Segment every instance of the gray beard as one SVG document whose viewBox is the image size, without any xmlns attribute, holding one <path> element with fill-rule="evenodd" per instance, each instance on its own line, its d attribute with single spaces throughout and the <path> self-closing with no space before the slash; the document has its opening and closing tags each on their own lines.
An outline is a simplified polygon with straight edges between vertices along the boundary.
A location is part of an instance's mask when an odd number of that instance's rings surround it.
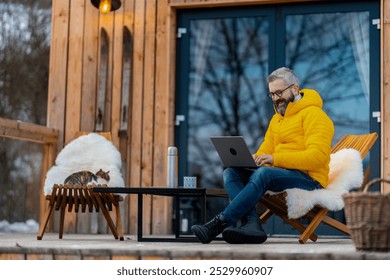
<svg viewBox="0 0 390 280">
<path fill-rule="evenodd" d="M 282 106 L 276 107 L 276 111 L 281 115 L 284 116 L 288 103 L 287 103 Z"/>
<path fill-rule="evenodd" d="M 279 103 L 274 104 L 276 110 L 280 115 L 284 116 L 287 108 L 288 104 L 294 100 L 294 96 L 292 93 L 288 98 L 280 100 L 284 102 L 283 105 L 278 105 L 280 106 L 276 105 Z"/>
</svg>

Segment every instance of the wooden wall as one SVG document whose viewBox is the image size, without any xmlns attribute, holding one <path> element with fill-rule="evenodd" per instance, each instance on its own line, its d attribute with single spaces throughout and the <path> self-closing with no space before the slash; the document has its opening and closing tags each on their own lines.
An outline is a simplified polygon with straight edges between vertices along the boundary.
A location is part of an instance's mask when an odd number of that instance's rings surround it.
<svg viewBox="0 0 390 280">
<path fill-rule="evenodd" d="M 386 178 L 390 178 L 390 54 L 388 50 L 390 50 L 390 0 L 381 0 L 381 133 L 382 131 L 381 139 L 382 147 L 381 152 L 382 168 L 381 173 L 381 177 Z M 382 188 L 384 192 L 390 192 L 390 185 L 383 185 Z"/>
<path fill-rule="evenodd" d="M 47 125 L 60 130 L 58 151 L 74 137 L 76 131 L 94 131 L 98 128 L 104 131 L 111 131 L 114 143 L 120 150 L 124 164 L 124 175 L 127 186 L 134 187 L 164 186 L 166 175 L 166 155 L 167 147 L 173 144 L 174 85 L 175 73 L 175 33 L 176 9 L 183 8 L 291 2 L 294 1 L 233 0 L 122 0 L 122 7 L 117 11 L 104 15 L 91 5 L 90 0 L 52 0 L 52 35 L 49 86 L 49 95 Z M 390 48 L 390 0 L 381 0 L 382 9 L 382 60 L 381 65 L 382 71 L 382 174 L 390 179 L 390 131 L 390 100 L 389 96 L 390 58 L 388 52 L 383 51 Z M 171 231 L 171 210 L 169 198 L 148 197 L 144 204 L 144 216 L 148 218 L 143 232 L 164 233 Z M 131 33 L 131 65 L 130 88 L 122 88 L 123 34 L 125 27 Z M 127 197 L 123 217 L 126 233 L 136 233 L 136 197 Z M 107 62 L 106 91 L 103 108 L 100 108 L 102 86 L 101 67 L 103 59 L 101 55 L 102 34 L 106 34 L 108 43 Z M 73 217 L 67 220 L 67 231 L 90 232 L 93 216 Z M 123 115 L 127 122 L 127 129 L 120 131 Z M 123 104 L 129 105 L 124 115 Z M 96 124 L 102 120 L 101 126 Z M 390 187 L 385 187 L 389 192 Z M 127 98 L 125 103 L 123 97 Z"/>
<path fill-rule="evenodd" d="M 52 35 L 47 126 L 60 129 L 59 150 L 73 138 L 76 131 L 95 131 L 97 127 L 104 131 L 111 131 L 114 143 L 120 150 L 124 164 L 124 175 L 127 186 L 148 186 L 165 184 L 165 167 L 167 147 L 173 144 L 172 122 L 173 92 L 169 87 L 170 60 L 168 61 L 169 16 L 168 1 L 145 0 L 130 0 L 122 1 L 122 6 L 118 11 L 103 15 L 87 0 L 63 0 L 52 2 Z M 145 223 L 145 232 L 168 232 L 171 226 L 169 200 L 161 197 L 148 198 L 145 202 L 144 216 L 149 218 L 149 223 Z M 131 45 L 132 49 L 130 87 L 122 90 L 123 33 L 126 27 L 132 36 Z M 123 215 L 125 231 L 136 233 L 136 197 L 128 197 Z M 88 232 L 92 226 L 90 220 L 93 216 L 79 217 L 66 218 L 67 231 Z M 108 38 L 107 76 L 101 78 L 101 46 L 104 32 Z M 102 85 L 98 82 L 106 78 L 106 91 L 103 109 L 99 104 L 100 93 Z M 122 91 L 128 91 L 126 115 L 122 109 Z M 126 116 L 127 129 L 119 131 L 122 116 Z M 100 115 L 102 122 L 102 127 L 98 125 Z M 99 108 L 104 114 L 99 114 Z"/>
</svg>

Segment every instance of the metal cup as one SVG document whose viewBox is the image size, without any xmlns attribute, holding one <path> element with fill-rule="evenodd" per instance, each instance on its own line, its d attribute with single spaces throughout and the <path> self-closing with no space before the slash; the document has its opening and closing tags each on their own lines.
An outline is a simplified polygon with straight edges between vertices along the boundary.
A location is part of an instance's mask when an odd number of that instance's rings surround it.
<svg viewBox="0 0 390 280">
<path fill-rule="evenodd" d="M 184 176 L 183 179 L 183 187 L 186 188 L 196 188 L 197 186 L 197 178 L 194 176 Z"/>
</svg>

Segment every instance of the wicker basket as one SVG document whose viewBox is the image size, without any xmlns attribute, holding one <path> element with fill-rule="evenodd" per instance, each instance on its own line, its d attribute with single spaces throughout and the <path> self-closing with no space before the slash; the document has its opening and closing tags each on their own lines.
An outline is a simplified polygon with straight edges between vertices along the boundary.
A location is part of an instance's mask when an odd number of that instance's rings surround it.
<svg viewBox="0 0 390 280">
<path fill-rule="evenodd" d="M 357 250 L 384 251 L 390 251 L 390 193 L 386 194 L 382 194 L 378 192 L 367 192 L 374 185 L 381 182 L 390 183 L 390 180 L 389 180 L 379 178 L 369 181 L 362 192 L 352 192 L 345 195 L 343 197 L 345 204 L 345 212 L 347 224 L 351 231 L 351 236 Z"/>
</svg>

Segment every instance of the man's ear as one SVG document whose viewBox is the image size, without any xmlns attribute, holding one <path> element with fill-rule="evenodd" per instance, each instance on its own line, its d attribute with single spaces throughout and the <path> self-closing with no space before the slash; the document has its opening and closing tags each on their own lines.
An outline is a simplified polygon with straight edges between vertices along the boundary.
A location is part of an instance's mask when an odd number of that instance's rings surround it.
<svg viewBox="0 0 390 280">
<path fill-rule="evenodd" d="M 294 96 L 297 96 L 299 93 L 299 86 L 298 85 L 294 85 L 292 88 L 293 88 Z"/>
</svg>

